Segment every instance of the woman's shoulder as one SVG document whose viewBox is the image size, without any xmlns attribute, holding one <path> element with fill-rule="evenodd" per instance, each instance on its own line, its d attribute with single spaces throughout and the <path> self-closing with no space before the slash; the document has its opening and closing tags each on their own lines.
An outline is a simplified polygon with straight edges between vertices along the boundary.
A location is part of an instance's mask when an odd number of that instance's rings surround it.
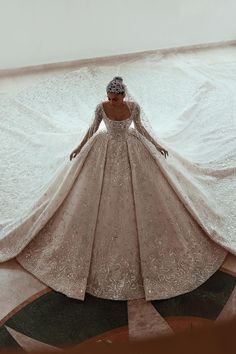
<svg viewBox="0 0 236 354">
<path fill-rule="evenodd" d="M 128 104 L 131 105 L 132 108 L 135 108 L 137 104 L 135 101 L 127 101 Z"/>
<path fill-rule="evenodd" d="M 126 101 L 130 103 L 129 104 L 133 106 L 135 108 L 136 107 L 140 107 L 137 101 Z"/>
<path fill-rule="evenodd" d="M 124 101 L 128 104 L 133 105 L 134 106 L 139 104 L 135 101 Z M 101 103 L 104 107 L 108 104 L 110 103 L 107 101 L 102 101 L 98 104 L 100 105 Z"/>
<path fill-rule="evenodd" d="M 133 103 L 134 105 L 134 109 L 138 112 L 140 112 L 140 106 L 138 102 L 134 101 Z"/>
<path fill-rule="evenodd" d="M 140 112 L 140 105 L 135 101 L 125 101 L 129 107 L 131 107 L 132 112 L 134 109 L 139 111 L 137 112 Z M 107 108 L 107 105 L 109 105 L 109 102 L 107 101 L 102 101 L 97 105 L 97 109 L 99 109 L 99 108 L 103 110 Z"/>
</svg>

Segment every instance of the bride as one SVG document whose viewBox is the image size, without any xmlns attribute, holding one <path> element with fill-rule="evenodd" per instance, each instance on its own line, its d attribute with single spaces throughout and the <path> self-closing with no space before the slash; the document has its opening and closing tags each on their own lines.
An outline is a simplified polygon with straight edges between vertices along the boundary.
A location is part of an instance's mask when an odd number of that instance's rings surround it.
<svg viewBox="0 0 236 354">
<path fill-rule="evenodd" d="M 158 144 L 142 124 L 140 105 L 136 101 L 125 100 L 127 89 L 121 77 L 114 77 L 106 87 L 108 101 L 99 103 L 96 107 L 94 119 L 81 143 L 70 155 L 71 166 L 57 176 L 33 210 L 32 214 L 6 236 L 0 245 L 0 261 L 15 258 L 27 270 L 50 287 L 70 297 L 84 301 L 86 292 L 101 298 L 116 300 L 128 300 L 142 298 L 147 300 L 165 299 L 191 291 L 207 280 L 222 264 L 228 251 L 212 240 L 193 217 L 163 174 L 155 157 L 158 150 L 166 159 L 168 151 Z M 102 119 L 105 124 L 107 131 L 97 132 Z M 134 128 L 129 127 L 133 121 Z"/>
<path fill-rule="evenodd" d="M 114 90 L 114 85 L 113 80 L 107 89 L 108 105 L 106 102 L 102 103 L 102 109 L 106 115 L 104 108 L 105 106 L 108 112 L 108 116 L 113 116 L 112 120 L 117 120 L 119 121 L 127 119 L 131 115 L 130 110 L 128 106 L 133 103 L 131 102 L 124 103 L 125 94 L 125 90 L 124 92 L 123 89 L 119 90 L 116 86 Z M 136 126 L 137 130 L 153 143 L 160 152 L 166 156 L 169 152 L 163 148 L 158 144 L 155 141 L 148 133 L 142 125 L 138 124 Z M 91 133 L 88 132 L 79 146 L 72 152 L 70 156 L 70 160 L 77 155 L 83 146 L 89 138 Z M 96 132 L 99 127 L 101 119 L 95 127 L 93 133 Z M 119 82 L 124 81 L 118 78 L 120 77 L 116 77 L 112 80 L 116 79 Z"/>
</svg>

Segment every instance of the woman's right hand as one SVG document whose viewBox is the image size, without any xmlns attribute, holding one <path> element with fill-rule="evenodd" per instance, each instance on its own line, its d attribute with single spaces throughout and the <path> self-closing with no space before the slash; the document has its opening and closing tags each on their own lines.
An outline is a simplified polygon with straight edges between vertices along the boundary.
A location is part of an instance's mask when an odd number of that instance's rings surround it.
<svg viewBox="0 0 236 354">
<path fill-rule="evenodd" d="M 74 159 L 79 152 L 80 152 L 81 148 L 82 147 L 76 147 L 78 148 L 74 149 L 70 155 L 70 159 L 71 161 L 73 157 Z"/>
</svg>

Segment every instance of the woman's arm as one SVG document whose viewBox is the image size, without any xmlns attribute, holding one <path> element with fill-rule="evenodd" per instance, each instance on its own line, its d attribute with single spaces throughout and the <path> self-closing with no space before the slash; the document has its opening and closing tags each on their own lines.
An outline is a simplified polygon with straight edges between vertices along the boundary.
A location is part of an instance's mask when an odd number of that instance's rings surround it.
<svg viewBox="0 0 236 354">
<path fill-rule="evenodd" d="M 79 145 L 80 148 L 82 148 L 85 144 L 93 135 L 98 129 L 100 124 L 102 120 L 102 115 L 100 105 L 99 103 L 96 107 L 95 112 L 95 114 L 93 122 L 89 128 L 86 134 L 83 139 Z"/>
<path fill-rule="evenodd" d="M 148 132 L 142 124 L 140 116 L 140 107 L 138 103 L 136 103 L 136 107 L 133 109 L 137 110 L 134 112 L 134 120 L 133 118 L 135 128 L 137 129 L 139 133 L 140 133 L 152 143 L 157 149 L 160 153 L 166 157 L 166 155 L 169 155 L 167 150 L 165 150 L 162 146 L 158 144 Z"/>
<path fill-rule="evenodd" d="M 70 155 L 70 160 L 77 155 L 82 148 L 86 143 L 93 135 L 98 129 L 100 124 L 102 120 L 102 114 L 100 104 L 98 104 L 95 109 L 95 114 L 93 122 L 89 128 L 86 134 L 81 142 L 76 149 L 74 149 L 72 153 Z"/>
<path fill-rule="evenodd" d="M 135 128 L 155 146 L 158 148 L 162 148 L 161 147 L 151 136 L 142 124 L 141 122 L 140 115 L 140 107 L 138 103 L 136 103 L 136 107 L 135 108 L 136 112 L 134 114 L 134 124 Z"/>
</svg>

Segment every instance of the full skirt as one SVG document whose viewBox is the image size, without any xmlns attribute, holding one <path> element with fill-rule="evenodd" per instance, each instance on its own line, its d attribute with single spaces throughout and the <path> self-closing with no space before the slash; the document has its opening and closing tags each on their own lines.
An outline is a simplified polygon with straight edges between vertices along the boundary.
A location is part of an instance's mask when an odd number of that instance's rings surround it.
<svg viewBox="0 0 236 354">
<path fill-rule="evenodd" d="M 165 299 L 191 291 L 207 280 L 222 264 L 227 253 L 222 247 L 213 242 L 191 214 L 161 171 L 158 161 L 136 133 L 130 129 L 126 139 L 119 140 L 111 137 L 108 132 L 99 132 L 89 140 L 76 158 L 70 162 L 74 172 L 73 182 L 67 178 L 62 182 L 68 185 L 68 192 L 49 220 L 16 257 L 17 261 L 26 269 L 50 287 L 70 297 L 83 300 L 86 292 L 97 297 L 116 300 L 127 300 L 141 298 L 148 300 Z M 61 192 L 55 190 L 54 194 Z"/>
</svg>

